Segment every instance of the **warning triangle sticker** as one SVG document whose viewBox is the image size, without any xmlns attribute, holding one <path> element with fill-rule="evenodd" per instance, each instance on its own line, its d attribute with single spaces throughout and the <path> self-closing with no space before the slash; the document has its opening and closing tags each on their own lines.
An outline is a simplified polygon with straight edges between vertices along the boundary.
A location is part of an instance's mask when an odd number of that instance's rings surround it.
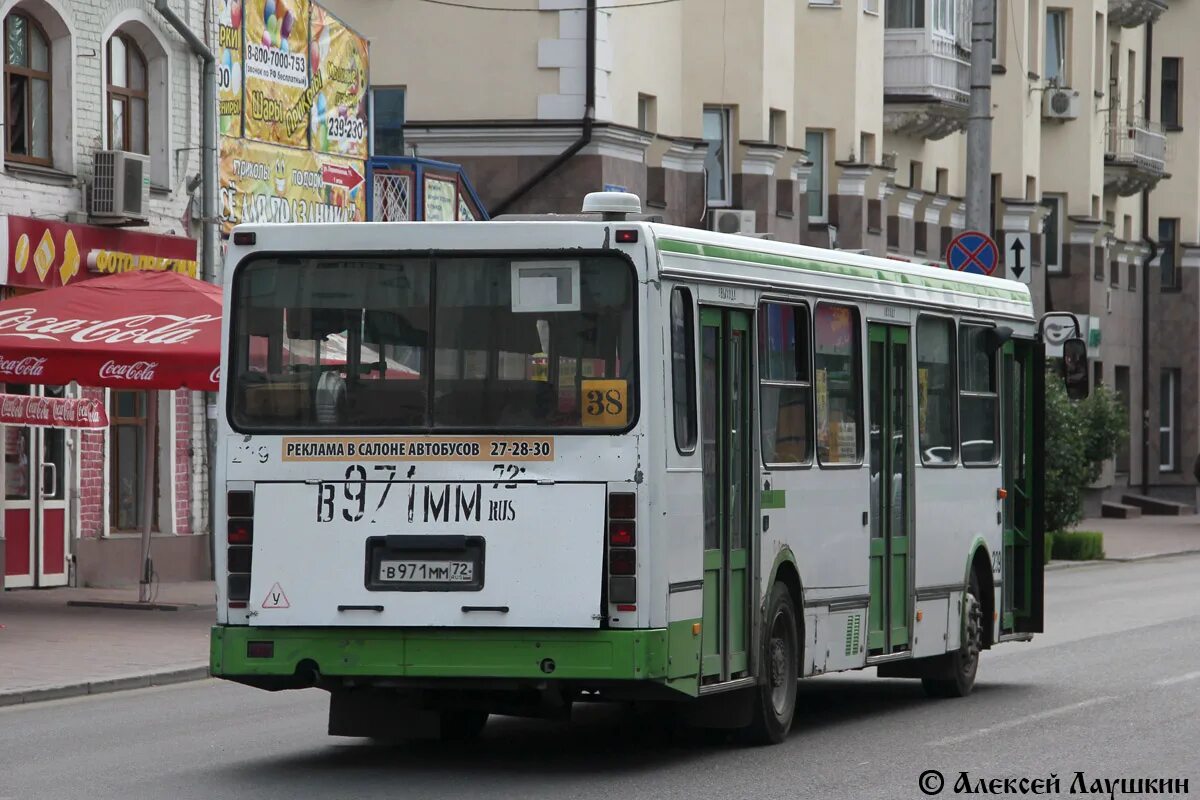
<svg viewBox="0 0 1200 800">
<path fill-rule="evenodd" d="M 281 587 L 279 582 L 275 582 L 267 594 L 261 606 L 264 609 L 285 609 L 290 607 L 290 603 Z"/>
</svg>

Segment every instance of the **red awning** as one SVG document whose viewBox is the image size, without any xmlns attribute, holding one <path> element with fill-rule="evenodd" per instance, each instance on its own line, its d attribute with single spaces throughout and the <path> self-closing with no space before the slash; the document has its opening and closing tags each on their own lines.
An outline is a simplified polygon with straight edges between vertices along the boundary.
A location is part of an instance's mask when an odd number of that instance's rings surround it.
<svg viewBox="0 0 1200 800">
<path fill-rule="evenodd" d="M 124 389 L 192 389 L 216 392 L 219 369 L 221 317 L 221 289 L 210 284 L 173 272 L 127 272 L 0 301 L 0 382 L 62 385 L 74 381 L 84 386 Z"/>
</svg>

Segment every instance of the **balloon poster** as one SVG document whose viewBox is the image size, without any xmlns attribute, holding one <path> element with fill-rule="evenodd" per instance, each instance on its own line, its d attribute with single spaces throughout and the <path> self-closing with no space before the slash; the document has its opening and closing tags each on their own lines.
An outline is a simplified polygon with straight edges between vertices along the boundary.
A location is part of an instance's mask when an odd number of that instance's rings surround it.
<svg viewBox="0 0 1200 800">
<path fill-rule="evenodd" d="M 243 0 L 217 0 L 219 46 L 217 70 L 219 131 L 222 136 L 240 137 L 242 133 L 242 83 L 243 73 L 242 16 Z"/>
<path fill-rule="evenodd" d="M 313 86 L 318 86 L 311 109 L 311 146 L 315 151 L 359 158 L 367 157 L 367 41 L 349 29 L 335 16 L 320 6 L 312 5 L 312 29 L 309 62 Z"/>
<path fill-rule="evenodd" d="M 263 142 L 307 148 L 309 108 L 313 98 L 309 90 L 309 0 L 243 0 L 245 49 L 244 54 L 245 85 L 244 89 L 245 137 Z"/>
</svg>

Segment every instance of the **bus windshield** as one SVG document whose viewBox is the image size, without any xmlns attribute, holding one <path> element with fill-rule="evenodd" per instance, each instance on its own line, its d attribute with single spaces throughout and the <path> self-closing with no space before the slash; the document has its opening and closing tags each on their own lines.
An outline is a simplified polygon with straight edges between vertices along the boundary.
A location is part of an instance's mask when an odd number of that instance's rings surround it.
<svg viewBox="0 0 1200 800">
<path fill-rule="evenodd" d="M 232 289 L 232 339 L 228 370 L 230 422 L 241 432 L 311 430 L 383 431 L 465 429 L 614 431 L 626 429 L 635 420 L 636 370 L 634 272 L 628 261 L 609 255 L 527 258 L 508 256 L 320 256 L 257 257 L 241 266 Z"/>
</svg>

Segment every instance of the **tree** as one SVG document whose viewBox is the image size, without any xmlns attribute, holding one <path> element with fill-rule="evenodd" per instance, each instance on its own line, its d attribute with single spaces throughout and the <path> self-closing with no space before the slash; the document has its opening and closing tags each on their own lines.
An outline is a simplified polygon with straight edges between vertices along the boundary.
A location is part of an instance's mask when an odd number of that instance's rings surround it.
<svg viewBox="0 0 1200 800">
<path fill-rule="evenodd" d="M 1060 531 L 1072 527 L 1082 519 L 1083 491 L 1099 478 L 1104 461 L 1114 457 L 1123 437 L 1127 435 L 1127 411 L 1115 393 L 1103 386 L 1098 386 L 1086 400 L 1075 402 L 1068 398 L 1061 380 L 1051 371 L 1046 379 L 1046 455 L 1045 522 L 1047 531 Z"/>
</svg>

